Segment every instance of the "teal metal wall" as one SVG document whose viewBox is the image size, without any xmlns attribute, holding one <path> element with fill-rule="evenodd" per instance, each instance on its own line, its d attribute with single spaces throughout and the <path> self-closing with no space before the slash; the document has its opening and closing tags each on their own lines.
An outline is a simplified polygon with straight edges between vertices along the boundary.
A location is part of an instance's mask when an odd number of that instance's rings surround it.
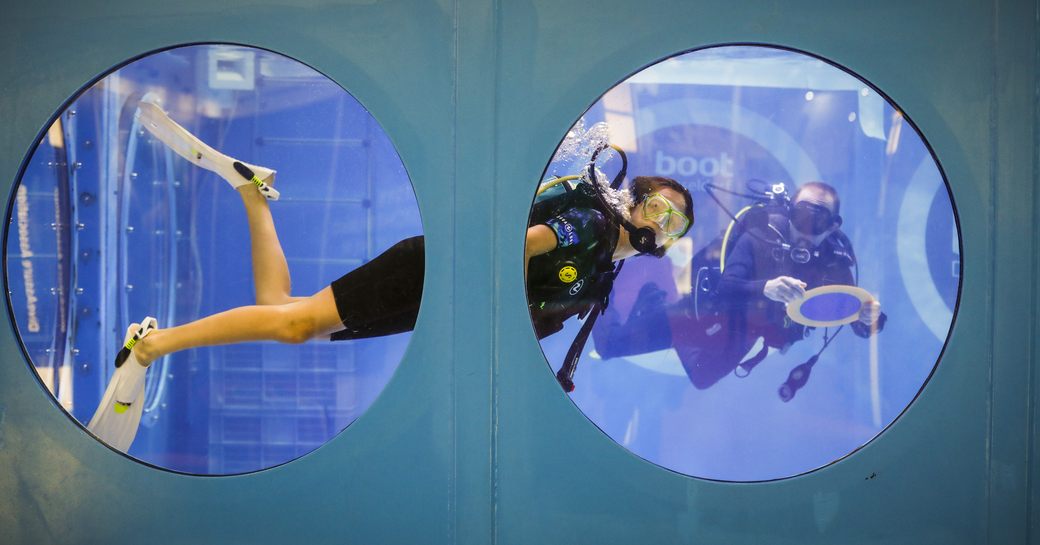
<svg viewBox="0 0 1040 545">
<path fill-rule="evenodd" d="M 1036 173 L 1037 11 L 1036 2 L 948 2 L 608 1 L 476 0 L 180 1 L 61 2 L 46 0 L 4 6 L 0 32 L 0 194 L 9 196 L 24 156 L 59 106 L 93 78 L 133 56 L 179 43 L 225 41 L 268 48 L 305 62 L 336 80 L 366 105 L 393 140 L 415 185 L 427 239 L 427 288 L 413 341 L 396 375 L 369 412 L 323 448 L 288 465 L 246 476 L 201 478 L 153 470 L 114 453 L 85 434 L 55 407 L 22 358 L 12 326 L 0 330 L 0 543 L 418 543 L 433 544 L 726 543 L 1040 543 L 1037 447 L 1038 429 L 1036 354 L 1038 257 Z M 934 149 L 953 189 L 962 228 L 964 265 L 961 309 L 943 361 L 917 401 L 885 434 L 846 460 L 801 477 L 769 483 L 725 484 L 683 477 L 636 458 L 593 427 L 559 389 L 544 360 L 529 323 L 524 295 L 521 251 L 532 187 L 565 130 L 604 90 L 646 64 L 682 50 L 733 41 L 775 44 L 809 51 L 850 68 L 886 92 L 912 118 Z"/>
</svg>

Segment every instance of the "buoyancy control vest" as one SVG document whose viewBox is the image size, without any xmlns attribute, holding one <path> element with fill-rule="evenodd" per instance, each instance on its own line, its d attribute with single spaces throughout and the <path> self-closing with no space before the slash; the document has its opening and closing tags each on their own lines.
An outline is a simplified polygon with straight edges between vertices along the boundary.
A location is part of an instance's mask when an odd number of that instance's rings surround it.
<svg viewBox="0 0 1040 545">
<path fill-rule="evenodd" d="M 537 197 L 532 209 L 529 225 L 547 224 L 557 236 L 557 248 L 547 253 L 532 257 L 528 265 L 527 278 L 527 290 L 529 306 L 537 335 L 541 338 L 561 330 L 566 320 L 573 316 L 584 317 L 596 302 L 604 301 L 609 295 L 615 273 L 615 267 L 612 257 L 619 238 L 619 227 L 611 218 L 609 211 L 603 210 L 602 200 L 597 198 L 596 190 L 588 181 L 582 180 L 574 184 L 564 181 L 548 189 Z"/>
</svg>

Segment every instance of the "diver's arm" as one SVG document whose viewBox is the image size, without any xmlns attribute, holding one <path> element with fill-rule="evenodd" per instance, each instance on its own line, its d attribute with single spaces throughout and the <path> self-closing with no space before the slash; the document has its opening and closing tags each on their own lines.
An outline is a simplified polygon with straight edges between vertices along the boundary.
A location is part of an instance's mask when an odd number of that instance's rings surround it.
<svg viewBox="0 0 1040 545">
<path fill-rule="evenodd" d="M 527 270 L 527 265 L 531 258 L 535 256 L 544 254 L 556 249 L 558 242 L 556 234 L 550 227 L 544 224 L 541 224 L 530 227 L 527 231 L 525 249 L 525 277 Z"/>
<path fill-rule="evenodd" d="M 762 296 L 765 285 L 768 279 L 754 279 L 755 267 L 755 262 L 751 237 L 744 235 L 739 238 L 732 251 L 727 257 L 725 267 L 718 289 L 719 296 L 749 299 Z"/>
</svg>

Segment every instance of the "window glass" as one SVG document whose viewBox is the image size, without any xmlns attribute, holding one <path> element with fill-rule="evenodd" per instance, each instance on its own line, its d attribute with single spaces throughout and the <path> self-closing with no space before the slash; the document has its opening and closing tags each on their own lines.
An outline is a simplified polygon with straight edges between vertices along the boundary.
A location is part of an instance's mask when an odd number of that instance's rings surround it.
<svg viewBox="0 0 1040 545">
<path fill-rule="evenodd" d="M 35 146 L 12 196 L 5 269 L 11 311 L 27 354 L 40 379 L 66 411 L 112 447 L 158 467 L 198 474 L 242 473 L 284 463 L 319 447 L 361 415 L 388 382 L 408 343 L 422 287 L 423 257 L 420 218 L 411 183 L 391 142 L 371 114 L 336 83 L 299 62 L 269 51 L 240 46 L 200 45 L 172 49 L 140 58 L 102 77 L 68 104 Z M 365 266 L 403 243 L 411 251 L 392 255 L 409 268 L 404 309 Z M 349 271 L 362 271 L 336 284 Z"/>
<path fill-rule="evenodd" d="M 604 94 L 567 133 L 546 169 L 533 205 L 527 239 L 527 291 L 536 333 L 553 372 L 574 403 L 606 434 L 639 456 L 682 474 L 727 481 L 771 480 L 808 472 L 844 457 L 877 436 L 913 401 L 935 368 L 951 328 L 960 288 L 960 238 L 950 191 L 927 143 L 905 114 L 874 87 L 841 67 L 802 53 L 764 46 L 725 46 L 678 54 L 636 73 Z"/>
</svg>

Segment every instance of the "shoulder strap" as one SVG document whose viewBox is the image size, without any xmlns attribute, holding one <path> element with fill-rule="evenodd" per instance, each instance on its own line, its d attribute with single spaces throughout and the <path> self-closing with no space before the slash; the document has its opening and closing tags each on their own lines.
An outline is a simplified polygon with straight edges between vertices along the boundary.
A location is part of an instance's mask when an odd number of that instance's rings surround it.
<svg viewBox="0 0 1040 545">
<path fill-rule="evenodd" d="M 604 275 L 604 282 L 596 287 L 603 293 L 598 295 L 581 328 L 572 343 L 556 376 L 558 381 L 566 392 L 572 392 L 575 387 L 573 380 L 577 365 L 592 329 L 599 315 L 604 313 L 609 302 L 609 295 L 615 278 L 623 266 L 624 260 L 620 260 L 612 271 Z"/>
</svg>

